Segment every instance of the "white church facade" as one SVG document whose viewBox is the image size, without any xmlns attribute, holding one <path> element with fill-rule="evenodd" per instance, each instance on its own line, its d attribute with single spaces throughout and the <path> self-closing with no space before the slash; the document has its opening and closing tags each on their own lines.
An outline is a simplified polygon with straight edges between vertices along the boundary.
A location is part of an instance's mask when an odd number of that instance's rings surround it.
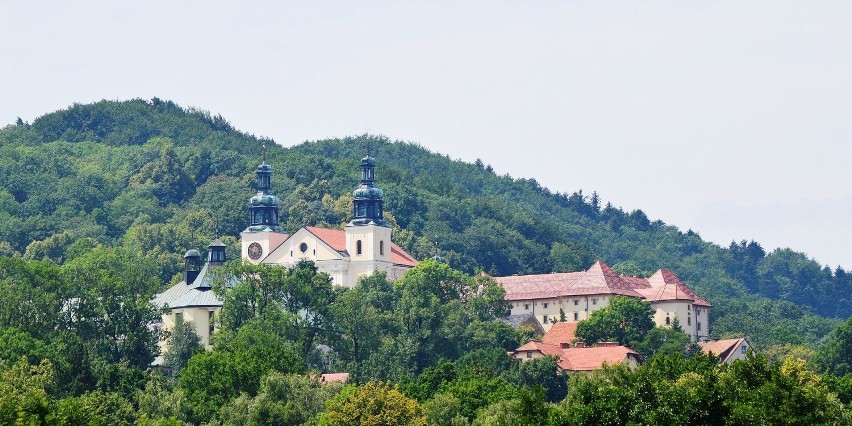
<svg viewBox="0 0 852 426">
<path fill-rule="evenodd" d="M 353 288 L 359 277 L 383 270 L 392 281 L 398 278 L 406 271 L 417 264 L 416 260 L 391 241 L 391 229 L 383 218 L 383 191 L 375 186 L 375 160 L 368 156 L 361 160 L 361 184 L 353 193 L 353 218 L 342 230 L 316 227 L 303 227 L 292 234 L 283 233 L 278 223 L 278 198 L 271 193 L 271 168 L 264 162 L 257 169 L 258 192 L 251 200 L 250 226 L 241 233 L 241 256 L 247 262 L 286 266 L 292 266 L 304 259 L 313 261 L 320 272 L 325 272 L 332 277 L 334 284 Z"/>
</svg>

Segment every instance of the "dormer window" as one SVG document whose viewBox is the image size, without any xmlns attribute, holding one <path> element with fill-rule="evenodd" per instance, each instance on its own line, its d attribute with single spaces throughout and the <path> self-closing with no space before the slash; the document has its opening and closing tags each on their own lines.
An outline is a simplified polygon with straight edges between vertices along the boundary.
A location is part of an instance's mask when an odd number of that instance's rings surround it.
<svg viewBox="0 0 852 426">
<path fill-rule="evenodd" d="M 356 253 L 357 255 L 361 255 L 362 253 L 362 242 L 361 240 L 357 240 L 356 245 Z"/>
</svg>

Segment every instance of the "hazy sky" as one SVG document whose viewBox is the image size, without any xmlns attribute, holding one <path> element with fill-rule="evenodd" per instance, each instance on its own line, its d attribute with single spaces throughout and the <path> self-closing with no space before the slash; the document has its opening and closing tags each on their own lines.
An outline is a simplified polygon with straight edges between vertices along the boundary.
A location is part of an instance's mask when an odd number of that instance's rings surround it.
<svg viewBox="0 0 852 426">
<path fill-rule="evenodd" d="M 703 2 L 530 1 L 406 2 L 224 2 L 206 1 L 134 1 L 1 2 L 0 7 L 0 125 L 12 123 L 19 116 L 27 121 L 75 102 L 157 97 L 223 114 L 236 128 L 289 145 L 308 140 L 368 132 L 416 142 L 432 150 L 471 162 L 479 157 L 501 174 L 533 178 L 556 192 L 598 191 L 603 199 L 628 210 L 642 208 L 651 218 L 698 231 L 705 238 L 727 246 L 731 240 L 755 239 L 768 249 L 787 245 L 831 266 L 852 267 L 852 169 L 852 2 L 757 1 Z"/>
</svg>

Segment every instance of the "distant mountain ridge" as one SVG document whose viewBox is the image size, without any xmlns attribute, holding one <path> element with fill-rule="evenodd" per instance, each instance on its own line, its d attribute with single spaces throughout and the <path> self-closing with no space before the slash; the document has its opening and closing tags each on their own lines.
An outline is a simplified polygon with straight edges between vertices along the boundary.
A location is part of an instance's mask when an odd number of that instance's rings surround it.
<svg viewBox="0 0 852 426">
<path fill-rule="evenodd" d="M 71 107 L 39 117 L 33 123 L 8 126 L 0 130 L 0 254 L 20 253 L 29 258 L 62 262 L 82 238 L 101 244 L 128 246 L 158 260 L 164 280 L 176 273 L 180 254 L 189 247 L 202 248 L 216 235 L 227 235 L 231 244 L 246 224 L 245 203 L 251 194 L 252 174 L 265 143 L 269 146 L 268 162 L 274 167 L 273 187 L 282 199 L 282 221 L 288 229 L 314 224 L 339 225 L 349 218 L 350 195 L 358 180 L 357 161 L 370 149 L 378 164 L 377 179 L 386 194 L 386 209 L 392 216 L 398 244 L 419 258 L 441 255 L 453 267 L 471 272 L 478 269 L 497 275 L 585 270 L 595 259 L 606 260 L 618 273 L 641 275 L 660 268 L 671 269 L 714 305 L 713 335 L 749 334 L 756 345 L 814 344 L 825 336 L 839 319 L 852 315 L 852 277 L 840 268 L 833 271 L 789 248 L 766 253 L 756 242 L 744 242 L 722 247 L 703 241 L 699 234 L 649 219 L 640 209 L 629 213 L 610 205 L 600 205 L 597 194 L 551 192 L 534 180 L 497 175 L 482 160 L 472 164 L 453 160 L 417 145 L 372 135 L 308 142 L 289 148 L 237 131 L 223 117 L 156 99 L 151 100 L 105 101 Z"/>
</svg>

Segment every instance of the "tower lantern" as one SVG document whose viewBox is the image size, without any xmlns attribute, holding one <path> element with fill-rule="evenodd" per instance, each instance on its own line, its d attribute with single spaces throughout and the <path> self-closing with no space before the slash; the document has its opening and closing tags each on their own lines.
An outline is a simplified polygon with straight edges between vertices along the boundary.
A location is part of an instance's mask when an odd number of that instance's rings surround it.
<svg viewBox="0 0 852 426">
<path fill-rule="evenodd" d="M 361 167 L 362 173 L 361 184 L 353 193 L 353 218 L 350 225 L 362 225 L 373 224 L 381 226 L 387 226 L 383 218 L 383 191 L 379 188 L 375 187 L 375 161 L 369 154 L 361 160 Z"/>
</svg>

